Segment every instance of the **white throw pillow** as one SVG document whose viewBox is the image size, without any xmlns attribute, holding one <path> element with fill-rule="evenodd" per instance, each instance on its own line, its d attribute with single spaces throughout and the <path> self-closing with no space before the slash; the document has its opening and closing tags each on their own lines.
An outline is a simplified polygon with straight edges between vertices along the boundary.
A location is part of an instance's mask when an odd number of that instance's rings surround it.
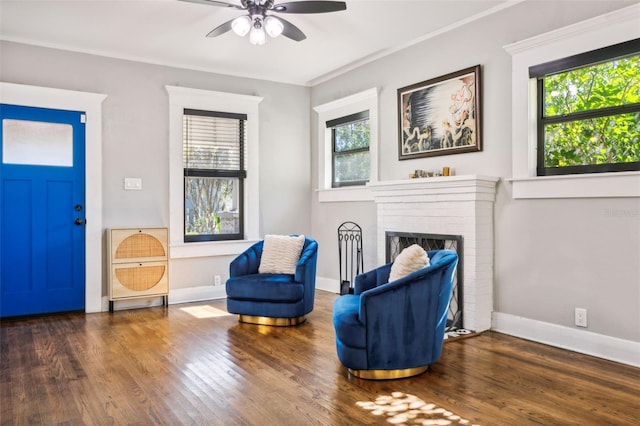
<svg viewBox="0 0 640 426">
<path fill-rule="evenodd" d="M 413 244 L 403 250 L 396 258 L 392 265 L 389 278 L 389 282 L 399 279 L 422 268 L 429 266 L 430 260 L 427 254 L 423 248 L 417 244 Z"/>
<path fill-rule="evenodd" d="M 294 274 L 305 240 L 305 236 L 265 235 L 262 255 L 259 267 L 259 273 L 269 273 Z"/>
</svg>

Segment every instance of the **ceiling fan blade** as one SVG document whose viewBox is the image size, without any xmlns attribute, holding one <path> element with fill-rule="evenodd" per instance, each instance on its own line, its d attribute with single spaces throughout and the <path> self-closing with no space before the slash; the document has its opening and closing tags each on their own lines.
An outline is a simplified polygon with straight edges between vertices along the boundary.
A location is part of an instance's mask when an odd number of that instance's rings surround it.
<svg viewBox="0 0 640 426">
<path fill-rule="evenodd" d="M 304 13 L 308 14 L 315 13 L 322 13 L 346 10 L 346 3 L 339 1 L 321 1 L 300 1 L 276 4 L 271 10 L 282 13 Z"/>
<path fill-rule="evenodd" d="M 232 24 L 233 20 L 230 20 L 219 26 L 215 28 L 207 34 L 207 37 L 215 37 L 223 34 L 227 32 L 232 29 Z"/>
<path fill-rule="evenodd" d="M 242 6 L 229 3 L 221 1 L 213 0 L 179 0 L 181 1 L 207 5 L 222 7 L 227 7 L 243 10 L 247 9 L 244 1 Z"/>
<path fill-rule="evenodd" d="M 297 27 L 293 24 L 286 20 L 280 17 L 276 18 L 283 23 L 284 28 L 283 29 L 282 35 L 291 39 L 298 42 L 306 39 L 306 35 Z"/>
</svg>

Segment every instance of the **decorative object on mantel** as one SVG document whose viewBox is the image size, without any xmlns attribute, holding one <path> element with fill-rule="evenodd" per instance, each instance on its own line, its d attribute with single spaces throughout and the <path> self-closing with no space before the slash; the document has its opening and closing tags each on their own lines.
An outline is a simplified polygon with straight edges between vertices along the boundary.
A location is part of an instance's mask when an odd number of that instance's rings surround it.
<svg viewBox="0 0 640 426">
<path fill-rule="evenodd" d="M 398 98 L 399 160 L 404 160 L 416 158 L 478 151 L 482 151 L 481 138 L 481 125 L 480 97 L 481 91 L 480 64 L 466 69 L 398 89 L 397 94 Z"/>
<path fill-rule="evenodd" d="M 448 166 L 443 166 L 442 170 L 438 169 L 435 169 L 431 171 L 422 170 L 417 168 L 413 173 L 408 174 L 410 179 L 421 178 L 432 177 L 451 176 L 455 175 L 454 169 Z"/>
</svg>

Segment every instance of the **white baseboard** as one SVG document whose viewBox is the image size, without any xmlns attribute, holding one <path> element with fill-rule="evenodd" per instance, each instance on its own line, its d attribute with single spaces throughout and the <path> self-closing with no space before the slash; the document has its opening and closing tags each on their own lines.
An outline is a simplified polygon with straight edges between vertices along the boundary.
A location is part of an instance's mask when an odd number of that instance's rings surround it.
<svg viewBox="0 0 640 426">
<path fill-rule="evenodd" d="M 187 303 L 208 300 L 219 299 L 226 298 L 226 294 L 225 285 L 219 286 L 204 286 L 184 288 L 171 290 L 169 297 L 169 304 Z"/>
<path fill-rule="evenodd" d="M 169 304 L 173 304 L 186 303 L 226 298 L 225 285 L 219 286 L 202 286 L 176 289 L 170 290 L 169 297 Z M 156 306 L 161 306 L 163 301 L 161 297 L 149 297 L 147 298 L 140 298 L 115 301 L 114 308 L 115 311 L 129 309 L 146 308 Z M 102 298 L 102 312 L 108 312 L 109 300 L 106 296 Z"/>
<path fill-rule="evenodd" d="M 114 301 L 114 311 L 132 309 L 145 308 L 157 306 L 162 306 L 163 301 L 161 296 L 149 296 L 151 297 L 128 299 L 118 300 Z M 109 311 L 109 298 L 106 296 L 102 297 L 102 302 L 101 307 L 103 312 Z"/>
<path fill-rule="evenodd" d="M 606 359 L 625 364 L 640 367 L 640 342 L 636 342 L 554 324 L 539 321 L 499 312 L 493 312 L 492 317 L 492 330 L 498 332 L 557 347 Z"/>
<path fill-rule="evenodd" d="M 332 279 L 318 276 L 316 279 L 316 289 L 339 294 L 340 290 L 339 280 Z"/>
</svg>

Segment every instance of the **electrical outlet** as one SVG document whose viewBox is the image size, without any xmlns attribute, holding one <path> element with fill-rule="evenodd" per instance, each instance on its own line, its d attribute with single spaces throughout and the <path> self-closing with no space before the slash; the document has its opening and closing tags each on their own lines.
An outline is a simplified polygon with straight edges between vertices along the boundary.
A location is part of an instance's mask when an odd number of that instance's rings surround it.
<svg viewBox="0 0 640 426">
<path fill-rule="evenodd" d="M 221 285 L 221 276 L 219 275 L 215 275 L 214 280 L 214 285 L 217 286 Z"/>
<path fill-rule="evenodd" d="M 587 310 L 582 308 L 575 308 L 575 325 L 581 327 L 587 327 Z"/>
</svg>

